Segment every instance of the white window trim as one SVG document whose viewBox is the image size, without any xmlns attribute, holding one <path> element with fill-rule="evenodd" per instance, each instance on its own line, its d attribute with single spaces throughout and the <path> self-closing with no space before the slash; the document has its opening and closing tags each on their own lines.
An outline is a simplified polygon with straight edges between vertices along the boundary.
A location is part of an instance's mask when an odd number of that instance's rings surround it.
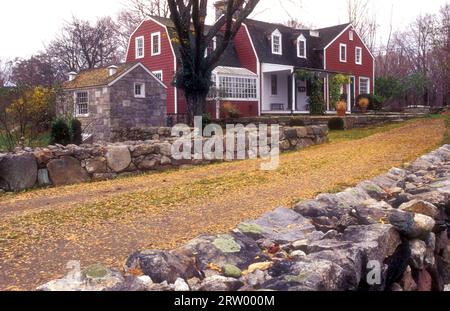
<svg viewBox="0 0 450 311">
<path fill-rule="evenodd" d="M 135 98 L 144 98 L 146 97 L 145 84 L 146 83 L 139 82 L 135 82 L 133 85 L 133 93 Z M 136 92 L 136 85 L 137 85 L 140 84 L 142 86 L 141 91 L 141 95 L 137 95 Z"/>
<path fill-rule="evenodd" d="M 213 50 L 214 52 L 217 48 L 217 38 L 218 37 L 214 36 L 212 42 L 213 40 Z"/>
<path fill-rule="evenodd" d="M 145 57 L 145 37 L 143 36 L 138 36 L 140 37 L 136 37 L 135 42 L 135 55 L 136 59 L 141 59 Z M 139 55 L 138 50 L 139 52 L 138 45 L 138 41 L 141 40 L 142 40 L 142 47 L 143 45 L 142 51 L 142 55 Z"/>
<path fill-rule="evenodd" d="M 347 45 L 342 43 L 339 46 L 339 58 L 340 62 L 342 62 L 346 63 L 347 61 Z M 345 47 L 345 59 L 342 59 L 342 47 Z"/>
<path fill-rule="evenodd" d="M 153 71 L 152 73 L 156 76 L 158 74 L 160 74 L 161 78 L 161 81 L 163 81 L 163 71 L 161 70 L 157 70 L 159 71 Z"/>
<path fill-rule="evenodd" d="M 161 54 L 161 32 L 156 32 L 151 34 L 151 54 L 152 56 L 156 56 Z M 158 39 L 158 51 L 156 54 L 153 49 L 154 47 L 154 42 L 156 36 Z"/>
<path fill-rule="evenodd" d="M 355 63 L 359 65 L 362 65 L 363 60 L 362 59 L 362 48 L 360 47 L 356 47 L 355 50 Z M 358 50 L 360 53 L 360 58 L 358 63 L 358 61 Z"/>
<path fill-rule="evenodd" d="M 306 38 L 302 35 L 298 37 L 297 44 L 297 55 L 299 58 L 303 58 L 306 59 L 307 57 L 307 45 Z M 304 44 L 304 55 L 300 55 L 300 43 L 303 42 Z"/>
<path fill-rule="evenodd" d="M 89 115 L 89 91 L 77 91 L 75 92 L 74 93 L 74 100 L 75 116 L 78 117 L 89 117 L 90 113 Z M 87 95 L 87 107 L 88 113 L 84 114 L 82 114 L 78 113 L 79 109 L 78 110 L 77 95 L 79 93 L 86 93 Z"/>
<path fill-rule="evenodd" d="M 354 41 L 354 34 L 353 30 L 350 30 L 349 33 L 349 39 L 350 41 Z"/>
<path fill-rule="evenodd" d="M 215 75 L 216 81 L 215 80 L 217 90 L 221 89 L 220 85 L 220 79 L 223 78 L 232 78 L 230 79 L 237 78 L 250 79 L 254 81 L 255 83 L 256 90 L 255 97 L 246 98 L 242 97 L 243 98 L 235 97 L 221 97 L 220 99 L 225 101 L 227 100 L 231 101 L 250 102 L 258 101 L 259 100 L 258 91 L 258 78 L 254 76 L 237 75 L 233 75 L 219 74 L 212 73 L 212 75 Z"/>
<path fill-rule="evenodd" d="M 371 93 L 370 88 L 370 83 L 371 79 L 367 77 L 359 77 L 359 95 L 365 94 L 369 94 Z M 361 92 L 361 80 L 365 80 L 363 79 L 367 80 L 368 92 L 366 93 Z"/>
<path fill-rule="evenodd" d="M 271 38 L 271 42 L 272 54 L 281 55 L 282 55 L 283 47 L 282 40 L 282 36 L 281 32 L 277 29 L 272 33 Z M 274 48 L 274 39 L 275 37 L 279 37 L 279 52 L 276 52 Z"/>
</svg>

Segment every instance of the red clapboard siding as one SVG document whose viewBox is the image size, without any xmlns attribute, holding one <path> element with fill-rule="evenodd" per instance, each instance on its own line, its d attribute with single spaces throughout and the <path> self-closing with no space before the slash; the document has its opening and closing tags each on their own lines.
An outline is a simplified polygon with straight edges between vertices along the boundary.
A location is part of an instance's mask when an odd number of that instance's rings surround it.
<svg viewBox="0 0 450 311">
<path fill-rule="evenodd" d="M 228 101 L 234 104 L 235 104 L 238 108 L 242 117 L 250 117 L 257 116 L 258 114 L 258 107 L 259 103 L 256 101 Z M 211 115 L 214 120 L 216 117 L 216 105 L 215 101 L 208 101 L 207 104 L 207 110 Z M 222 107 L 225 102 L 221 102 L 221 109 Z"/>
<path fill-rule="evenodd" d="M 175 89 L 172 85 L 173 78 L 175 70 L 174 65 L 174 56 L 171 47 L 171 43 L 167 33 L 166 28 L 157 23 L 152 20 L 147 20 L 140 25 L 140 26 L 131 37 L 127 57 L 127 62 L 139 61 L 152 71 L 163 71 L 163 81 L 168 88 L 167 91 L 167 112 L 170 114 L 175 113 Z M 151 54 L 151 34 L 157 32 L 161 32 L 161 54 L 153 56 Z M 136 59 L 135 46 L 136 38 L 144 35 L 144 47 L 145 49 L 144 58 L 140 59 Z"/>
<path fill-rule="evenodd" d="M 350 27 L 331 44 L 326 50 L 326 70 L 342 72 L 349 74 L 354 75 L 356 79 L 356 96 L 359 95 L 359 77 L 365 77 L 370 78 L 370 89 L 373 94 L 373 79 L 374 61 L 369 51 L 365 46 L 353 28 L 354 27 Z M 347 44 L 347 62 L 340 62 L 340 44 Z M 355 63 L 355 51 L 356 47 L 362 47 L 362 66 Z M 351 29 L 354 32 L 353 41 L 349 40 L 349 33 Z"/>
<path fill-rule="evenodd" d="M 250 37 L 244 24 L 240 29 L 235 38 L 235 47 L 240 61 L 242 66 L 247 69 L 257 74 L 257 57 L 252 46 Z"/>
</svg>

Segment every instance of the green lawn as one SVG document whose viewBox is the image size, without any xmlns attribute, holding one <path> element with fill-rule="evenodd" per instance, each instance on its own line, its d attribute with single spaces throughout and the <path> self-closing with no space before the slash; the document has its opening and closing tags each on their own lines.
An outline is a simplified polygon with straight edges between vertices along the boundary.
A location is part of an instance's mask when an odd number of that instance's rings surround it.
<svg viewBox="0 0 450 311">
<path fill-rule="evenodd" d="M 49 145 L 51 140 L 51 136 L 50 132 L 46 132 L 41 134 L 34 139 L 30 141 L 26 141 L 26 146 L 35 147 L 45 147 Z M 8 151 L 8 144 L 6 140 L 4 135 L 0 132 L 0 152 L 4 152 Z"/>
</svg>

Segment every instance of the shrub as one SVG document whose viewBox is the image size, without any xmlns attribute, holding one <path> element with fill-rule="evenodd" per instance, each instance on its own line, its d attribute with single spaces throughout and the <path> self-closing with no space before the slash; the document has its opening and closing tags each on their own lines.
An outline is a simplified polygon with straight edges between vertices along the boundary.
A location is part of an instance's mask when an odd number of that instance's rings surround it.
<svg viewBox="0 0 450 311">
<path fill-rule="evenodd" d="M 230 118 L 239 118 L 241 115 L 241 111 L 240 113 L 238 106 L 235 104 L 230 103 L 232 102 L 225 102 L 222 109 L 225 116 L 225 117 Z"/>
<path fill-rule="evenodd" d="M 82 144 L 82 126 L 81 122 L 77 119 L 71 119 L 70 122 L 70 129 L 71 143 L 78 145 Z"/>
<path fill-rule="evenodd" d="M 379 95 L 365 94 L 361 94 L 356 98 L 356 102 L 359 103 L 364 99 L 367 99 L 369 103 L 368 106 L 368 110 L 379 111 L 382 109 L 385 99 L 384 97 Z"/>
<path fill-rule="evenodd" d="M 63 118 L 58 118 L 52 122 L 51 127 L 51 144 L 57 144 L 66 145 L 70 143 L 71 141 L 71 136 L 70 129 L 65 119 Z"/>
<path fill-rule="evenodd" d="M 341 118 L 333 118 L 329 120 L 328 125 L 329 129 L 333 131 L 335 131 L 344 130 L 345 128 L 344 120 Z"/>
</svg>

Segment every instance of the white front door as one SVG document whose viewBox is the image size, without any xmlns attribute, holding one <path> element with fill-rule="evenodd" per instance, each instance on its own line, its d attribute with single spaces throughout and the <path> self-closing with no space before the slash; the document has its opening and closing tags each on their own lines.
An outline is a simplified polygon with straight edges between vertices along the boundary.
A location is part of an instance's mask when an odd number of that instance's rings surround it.
<svg viewBox="0 0 450 311">
<path fill-rule="evenodd" d="M 307 92 L 307 85 L 306 81 L 298 80 L 297 79 L 296 85 L 297 91 L 296 89 L 297 94 L 296 99 L 297 97 L 296 104 L 296 111 L 303 112 L 309 111 L 309 106 Z"/>
</svg>

